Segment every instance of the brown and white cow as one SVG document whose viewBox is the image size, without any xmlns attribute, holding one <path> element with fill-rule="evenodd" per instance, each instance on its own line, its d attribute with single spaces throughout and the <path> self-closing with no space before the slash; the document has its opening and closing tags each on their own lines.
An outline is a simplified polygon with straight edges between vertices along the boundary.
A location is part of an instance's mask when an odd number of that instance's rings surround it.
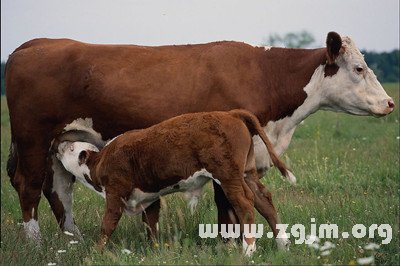
<svg viewBox="0 0 400 266">
<path fill-rule="evenodd" d="M 253 112 L 266 128 L 278 153 L 285 152 L 297 124 L 313 112 L 322 109 L 361 115 L 383 116 L 393 111 L 394 104 L 365 62 L 360 52 L 349 37 L 341 37 L 332 31 L 327 37 L 327 47 L 318 49 L 295 49 L 255 47 L 239 42 L 217 42 L 205 44 L 151 47 L 128 45 L 93 45 L 66 39 L 35 39 L 23 44 L 10 55 L 6 68 L 6 95 L 9 108 L 12 139 L 9 162 L 7 168 L 12 183 L 19 195 L 25 229 L 29 237 L 40 238 L 37 209 L 42 189 L 52 208 L 60 227 L 64 230 L 77 230 L 75 225 L 68 227 L 73 220 L 70 205 L 71 199 L 63 192 L 64 185 L 54 186 L 53 182 L 65 175 L 52 167 L 51 160 L 47 161 L 51 141 L 70 123 L 77 118 L 92 118 L 94 129 L 107 140 L 127 130 L 144 128 L 184 113 L 242 108 Z M 219 223 L 231 223 L 229 213 L 232 208 L 219 186 L 214 185 Z M 269 158 L 262 155 L 257 147 L 257 168 L 263 169 L 269 166 Z"/>
<path fill-rule="evenodd" d="M 101 228 L 100 246 L 104 245 L 118 224 L 123 212 L 130 214 L 139 214 L 146 211 L 155 202 L 159 202 L 160 197 L 175 192 L 186 192 L 190 201 L 196 203 L 203 187 L 209 180 L 214 180 L 221 188 L 236 212 L 242 231 L 244 224 L 254 224 L 254 207 L 266 218 L 273 223 L 272 227 L 276 230 L 277 214 L 270 196 L 258 179 L 252 138 L 255 134 L 259 135 L 266 146 L 270 156 L 283 175 L 289 177 L 290 173 L 276 155 L 269 140 L 255 116 L 245 110 L 233 110 L 229 112 L 207 112 L 182 115 L 162 122 L 146 129 L 129 131 L 113 139 L 100 151 L 92 143 L 63 141 L 56 144 L 56 156 L 67 170 L 83 183 L 106 198 L 106 208 Z M 244 235 L 243 242 L 243 251 L 250 256 L 256 249 L 255 238 Z M 150 232 L 154 234 L 158 220 L 158 217 L 144 216 Z"/>
</svg>

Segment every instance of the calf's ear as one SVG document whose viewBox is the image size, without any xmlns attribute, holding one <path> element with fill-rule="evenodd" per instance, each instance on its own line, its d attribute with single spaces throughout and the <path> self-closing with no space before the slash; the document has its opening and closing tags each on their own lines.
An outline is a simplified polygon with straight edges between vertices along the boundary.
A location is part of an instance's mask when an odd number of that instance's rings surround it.
<svg viewBox="0 0 400 266">
<path fill-rule="evenodd" d="M 338 56 L 339 56 L 339 53 L 342 46 L 342 40 L 339 34 L 335 32 L 329 32 L 327 36 L 326 42 L 327 50 L 327 56 L 328 62 L 329 64 L 333 64 Z"/>
<path fill-rule="evenodd" d="M 87 160 L 89 157 L 89 152 L 85 150 L 84 150 L 80 152 L 78 157 L 78 161 L 79 165 L 86 164 Z"/>
</svg>

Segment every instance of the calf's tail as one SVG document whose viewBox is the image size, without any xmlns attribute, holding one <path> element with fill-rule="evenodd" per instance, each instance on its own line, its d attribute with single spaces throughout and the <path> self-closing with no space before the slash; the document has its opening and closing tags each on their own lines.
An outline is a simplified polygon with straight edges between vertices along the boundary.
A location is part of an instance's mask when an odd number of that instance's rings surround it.
<svg viewBox="0 0 400 266">
<path fill-rule="evenodd" d="M 273 146 L 258 120 L 257 117 L 248 111 L 239 109 L 237 110 L 231 110 L 231 114 L 245 122 L 249 130 L 252 135 L 259 135 L 262 140 L 266 146 L 267 150 L 274 165 L 274 166 L 278 168 L 282 175 L 286 177 L 290 183 L 296 183 L 296 178 L 293 173 L 289 171 L 284 163 L 280 160 L 273 147 Z"/>
</svg>

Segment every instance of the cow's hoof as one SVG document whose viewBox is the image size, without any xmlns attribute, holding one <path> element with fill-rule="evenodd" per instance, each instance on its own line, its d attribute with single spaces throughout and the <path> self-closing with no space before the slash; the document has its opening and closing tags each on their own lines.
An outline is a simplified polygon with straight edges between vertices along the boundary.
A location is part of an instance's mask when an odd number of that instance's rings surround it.
<svg viewBox="0 0 400 266">
<path fill-rule="evenodd" d="M 286 176 L 290 184 L 295 185 L 297 183 L 297 179 L 293 173 L 289 171 L 287 171 L 287 176 Z"/>
<path fill-rule="evenodd" d="M 25 234 L 25 235 L 27 238 L 27 239 L 31 240 L 36 243 L 40 246 L 42 244 L 42 240 L 40 231 L 39 226 L 37 221 L 33 219 L 31 219 L 31 220 L 27 222 L 23 222 L 23 226 Z"/>
<path fill-rule="evenodd" d="M 276 239 L 278 250 L 286 251 L 290 251 L 289 250 L 291 243 L 289 239 L 286 236 L 282 238 L 278 238 Z"/>
<path fill-rule="evenodd" d="M 73 225 L 67 226 L 65 226 L 63 230 L 64 234 L 68 235 L 69 236 L 75 237 L 79 240 L 83 240 L 82 234 L 81 234 L 79 229 L 74 223 Z"/>
</svg>

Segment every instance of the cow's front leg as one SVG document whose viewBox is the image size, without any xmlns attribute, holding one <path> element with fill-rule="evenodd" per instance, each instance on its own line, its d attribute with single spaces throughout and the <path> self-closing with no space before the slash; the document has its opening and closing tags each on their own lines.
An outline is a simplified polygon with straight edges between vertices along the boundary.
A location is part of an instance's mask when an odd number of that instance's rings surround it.
<svg viewBox="0 0 400 266">
<path fill-rule="evenodd" d="M 79 230 L 74 221 L 72 212 L 73 194 L 73 190 L 74 176 L 64 169 L 60 161 L 56 159 L 52 154 L 49 160 L 49 168 L 47 172 L 45 182 L 43 188 L 44 194 L 49 202 L 53 212 L 61 229 L 64 233 L 66 231 L 71 233 L 75 236 L 81 239 L 82 238 Z"/>
<path fill-rule="evenodd" d="M 121 217 L 125 207 L 124 199 L 126 202 L 127 198 L 122 196 L 117 193 L 107 192 L 106 195 L 106 208 L 101 227 L 101 237 L 97 245 L 99 249 L 102 249 L 115 229 Z"/>
<path fill-rule="evenodd" d="M 158 198 L 158 200 L 154 202 L 143 211 L 142 216 L 142 220 L 145 224 L 148 236 L 148 238 L 154 241 L 156 239 L 158 231 L 158 225 L 160 209 L 160 201 Z"/>
</svg>

